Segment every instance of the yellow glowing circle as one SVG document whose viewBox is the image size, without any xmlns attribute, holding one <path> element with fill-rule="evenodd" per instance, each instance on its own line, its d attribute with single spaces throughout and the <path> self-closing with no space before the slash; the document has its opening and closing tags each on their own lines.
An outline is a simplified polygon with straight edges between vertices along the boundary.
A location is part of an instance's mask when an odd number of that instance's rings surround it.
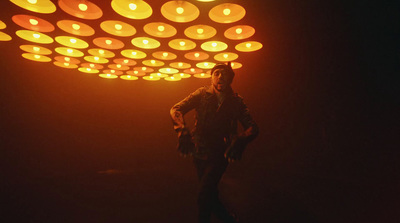
<svg viewBox="0 0 400 223">
<path fill-rule="evenodd" d="M 86 0 L 82 1 L 83 0 L 58 0 L 58 4 L 61 9 L 65 12 L 73 16 L 84 19 L 90 19 L 92 20 L 100 18 L 103 14 L 103 13 L 100 7 L 90 1 Z"/>
<path fill-rule="evenodd" d="M 73 69 L 78 68 L 78 65 L 74 64 L 67 63 L 63 63 L 58 61 L 53 62 L 54 65 L 64 68 Z"/>
<path fill-rule="evenodd" d="M 50 62 L 51 60 L 51 58 L 47 57 L 48 56 L 34 54 L 28 53 L 23 53 L 22 56 L 27 59 L 34 61 L 41 62 Z"/>
<path fill-rule="evenodd" d="M 109 62 L 109 60 L 105 58 L 94 56 L 85 56 L 84 59 L 85 60 L 89 62 L 103 64 L 105 64 Z"/>
<path fill-rule="evenodd" d="M 73 49 L 65 47 L 59 47 L 55 48 L 55 51 L 60 54 L 65 56 L 72 57 L 81 57 L 85 54 L 84 53 L 76 49 Z"/>
<path fill-rule="evenodd" d="M 105 43 L 109 45 L 111 45 L 113 43 L 112 40 L 107 40 L 109 39 L 105 40 Z"/>
<path fill-rule="evenodd" d="M 215 60 L 223 62 L 226 62 L 235 60 L 239 57 L 238 54 L 230 52 L 223 52 L 225 53 L 220 53 L 215 55 L 214 58 Z"/>
<path fill-rule="evenodd" d="M 0 20 L 0 30 L 3 29 L 5 29 L 7 26 L 4 22 Z"/>
<path fill-rule="evenodd" d="M 158 52 L 154 52 L 152 55 L 154 58 L 162 60 L 173 60 L 177 58 L 177 55 L 173 53 L 164 51 L 156 51 Z"/>
<path fill-rule="evenodd" d="M 96 73 L 99 73 L 99 70 L 97 69 L 89 68 L 85 67 L 82 67 L 78 68 L 79 71 L 85 73 L 94 73 L 92 74 Z"/>
<path fill-rule="evenodd" d="M 133 4 L 131 0 L 112 0 L 111 5 L 114 11 L 121 15 L 122 16 L 132 19 L 145 19 L 151 16 L 153 12 L 151 7 L 149 4 L 142 0 L 134 0 L 135 4 L 134 2 Z"/>
<path fill-rule="evenodd" d="M 57 26 L 64 31 L 69 33 L 72 34 L 82 36 L 90 36 L 94 34 L 95 32 L 95 30 L 91 27 L 88 25 L 81 22 L 70 20 L 61 20 L 57 22 Z"/>
<path fill-rule="evenodd" d="M 192 76 L 190 74 L 184 73 L 179 73 L 172 75 L 176 78 L 189 78 Z"/>
<path fill-rule="evenodd" d="M 56 42 L 57 42 L 60 44 L 65 46 L 80 49 L 88 48 L 89 44 L 83 40 L 74 37 L 68 36 L 59 36 L 55 37 Z"/>
<path fill-rule="evenodd" d="M 164 65 L 165 63 L 161 61 L 157 60 L 146 60 L 142 62 L 144 65 L 154 67 L 160 67 Z"/>
<path fill-rule="evenodd" d="M 118 76 L 113 74 L 99 74 L 100 77 L 107 79 L 114 79 L 118 78 Z"/>
<path fill-rule="evenodd" d="M 111 58 L 115 56 L 115 54 L 111 51 L 103 49 L 93 48 L 94 49 L 90 49 L 89 48 L 88 53 L 94 56 L 102 57 L 107 58 Z"/>
<path fill-rule="evenodd" d="M 223 10 L 223 14 L 227 16 L 230 15 L 231 11 L 229 8 L 227 8 Z"/>
<path fill-rule="evenodd" d="M 100 25 L 101 29 L 108 33 L 116 36 L 120 36 L 124 37 L 133 36 L 137 32 L 135 28 L 131 25 L 127 23 L 121 21 L 115 20 L 109 20 L 102 22 Z"/>
<path fill-rule="evenodd" d="M 188 63 L 180 62 L 172 62 L 174 63 L 170 63 L 170 66 L 177 69 L 186 69 L 191 67 L 192 66 Z"/>
<path fill-rule="evenodd" d="M 89 7 L 85 4 L 82 3 L 78 5 L 78 8 L 82 11 L 86 11 L 88 8 Z"/>
<path fill-rule="evenodd" d="M 182 79 L 178 76 L 171 76 L 163 78 L 168 81 L 178 81 Z"/>
<path fill-rule="evenodd" d="M 160 42 L 154 39 L 147 37 L 137 37 L 131 40 L 131 41 L 134 46 L 145 49 L 153 49 L 157 48 L 161 45 Z"/>
<path fill-rule="evenodd" d="M 16 35 L 25 40 L 37 43 L 45 44 L 49 44 L 54 42 L 54 40 L 49 36 L 39 32 L 27 30 L 18 30 L 17 32 L 16 30 Z"/>
<path fill-rule="evenodd" d="M 203 43 L 201 46 L 202 49 L 206 51 L 213 52 L 219 52 L 224 50 L 228 48 L 228 45 L 226 43 L 219 41 L 210 41 Z"/>
<path fill-rule="evenodd" d="M 232 23 L 240 20 L 244 17 L 246 13 L 245 9 L 241 6 L 237 4 L 229 3 L 224 3 L 214 7 L 209 11 L 209 15 L 210 19 L 216 22 L 221 23 Z"/>
<path fill-rule="evenodd" d="M 79 30 L 81 26 L 78 24 L 72 24 L 72 28 L 75 30 Z"/>
<path fill-rule="evenodd" d="M 179 50 L 190 50 L 195 48 L 196 47 L 196 43 L 190 40 L 186 39 L 173 39 L 175 40 L 171 40 L 168 44 L 172 49 Z"/>
<path fill-rule="evenodd" d="M 209 78 L 212 76 L 210 74 L 204 73 L 199 73 L 192 75 L 197 78 Z"/>
<path fill-rule="evenodd" d="M 138 77 L 137 76 L 127 75 L 124 75 L 120 76 L 121 79 L 126 80 L 138 80 Z"/>
<path fill-rule="evenodd" d="M 241 63 L 237 62 L 231 62 L 231 65 L 232 69 L 238 69 L 242 67 L 243 65 Z"/>
<path fill-rule="evenodd" d="M 178 14 L 182 14 L 184 11 L 185 10 L 181 7 L 177 7 L 176 10 L 176 11 Z"/>
<path fill-rule="evenodd" d="M 173 26 L 166 23 L 158 22 L 153 22 L 145 25 L 143 28 L 146 33 L 155 37 L 166 38 L 174 36 L 177 32 L 176 28 Z"/>
<path fill-rule="evenodd" d="M 260 43 L 256 41 L 248 41 L 236 45 L 235 48 L 237 50 L 241 52 L 251 52 L 256 51 L 262 48 L 263 45 Z"/>
<path fill-rule="evenodd" d="M 234 31 L 238 34 L 240 34 L 244 31 L 243 30 L 242 28 L 238 28 Z"/>
<path fill-rule="evenodd" d="M 52 52 L 51 50 L 44 47 L 32 45 L 21 45 L 20 48 L 21 49 L 27 52 L 37 54 L 44 55 L 48 55 L 52 54 Z"/>
<path fill-rule="evenodd" d="M 194 20 L 199 16 L 200 12 L 198 8 L 193 4 L 187 1 L 169 1 L 162 5 L 161 10 L 162 15 L 167 19 L 171 21 L 182 23 L 190 22 Z"/>
<path fill-rule="evenodd" d="M 161 68 L 160 67 L 159 72 L 167 74 L 174 74 L 179 72 L 179 70 L 172 68 Z"/>
<path fill-rule="evenodd" d="M 159 73 L 151 73 L 150 76 L 161 78 L 164 78 L 169 76 L 167 74 Z"/>
<path fill-rule="evenodd" d="M 30 24 L 34 25 L 38 25 L 39 21 L 38 23 L 38 20 L 34 19 L 29 19 Z"/>
<path fill-rule="evenodd" d="M 120 71 L 125 71 L 130 69 L 129 66 L 118 64 L 111 64 L 107 66 L 111 69 L 112 69 Z"/>
<path fill-rule="evenodd" d="M 200 62 L 202 63 L 198 63 L 195 65 L 199 68 L 206 69 L 212 69 L 215 65 L 215 63 L 211 62 Z"/>
<path fill-rule="evenodd" d="M 49 0 L 42 0 L 39 2 L 36 1 L 38 0 L 10 0 L 11 2 L 20 7 L 27 10 L 39 13 L 48 14 L 52 13 L 56 11 L 56 6 Z"/>
<path fill-rule="evenodd" d="M 156 81 L 160 80 L 160 78 L 156 76 L 144 76 L 143 79 L 145 80 L 152 81 Z"/>
<path fill-rule="evenodd" d="M 121 50 L 121 54 L 126 57 L 128 58 L 135 59 L 142 59 L 146 57 L 147 56 L 146 53 L 143 52 L 138 50 L 127 49 L 122 51 Z"/>
<path fill-rule="evenodd" d="M 199 57 L 201 55 L 199 53 L 195 53 L 194 55 L 195 57 Z"/>
</svg>

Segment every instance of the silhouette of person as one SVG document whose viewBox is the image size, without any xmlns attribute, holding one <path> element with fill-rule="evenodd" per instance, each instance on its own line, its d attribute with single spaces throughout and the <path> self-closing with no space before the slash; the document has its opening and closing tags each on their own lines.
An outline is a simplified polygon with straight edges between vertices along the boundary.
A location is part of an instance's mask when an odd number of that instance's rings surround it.
<svg viewBox="0 0 400 223">
<path fill-rule="evenodd" d="M 175 131 L 178 133 L 178 151 L 182 156 L 192 155 L 197 173 L 200 182 L 197 200 L 198 208 L 198 218 L 200 223 L 210 223 L 212 213 L 218 218 L 224 222 L 237 222 L 237 217 L 228 211 L 220 201 L 218 195 L 218 185 L 227 167 L 229 162 L 240 160 L 247 144 L 255 138 L 258 134 L 258 127 L 250 115 L 247 107 L 244 103 L 242 97 L 232 91 L 231 84 L 235 74 L 231 67 L 230 63 L 226 64 L 216 64 L 211 71 L 211 86 L 201 87 L 171 108 L 170 112 Z M 196 110 L 195 121 L 195 126 L 192 132 L 185 126 L 184 115 L 192 109 Z M 237 131 L 238 120 L 243 127 L 244 131 L 238 135 Z"/>
</svg>

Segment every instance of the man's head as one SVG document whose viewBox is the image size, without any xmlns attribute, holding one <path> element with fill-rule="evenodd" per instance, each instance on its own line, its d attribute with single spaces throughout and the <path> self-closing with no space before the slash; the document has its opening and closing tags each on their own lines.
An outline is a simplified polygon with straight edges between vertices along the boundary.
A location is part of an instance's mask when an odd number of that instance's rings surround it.
<svg viewBox="0 0 400 223">
<path fill-rule="evenodd" d="M 232 69 L 231 64 L 229 61 L 228 64 L 217 64 L 212 68 L 211 73 L 211 83 L 215 90 L 222 92 L 229 88 L 233 80 L 235 74 L 233 70 Z"/>
</svg>

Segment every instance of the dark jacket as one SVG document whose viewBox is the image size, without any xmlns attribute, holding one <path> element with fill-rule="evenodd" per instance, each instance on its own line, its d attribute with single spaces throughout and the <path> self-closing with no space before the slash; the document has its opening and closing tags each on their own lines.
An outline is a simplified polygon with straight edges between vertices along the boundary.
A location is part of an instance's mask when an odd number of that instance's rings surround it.
<svg viewBox="0 0 400 223">
<path fill-rule="evenodd" d="M 195 122 L 195 127 L 192 133 L 196 151 L 194 156 L 206 158 L 212 156 L 223 156 L 226 149 L 233 141 L 240 140 L 241 143 L 246 144 L 255 138 L 258 133 L 258 127 L 251 117 L 248 108 L 244 103 L 242 97 L 235 93 L 230 88 L 223 102 L 218 107 L 218 101 L 216 96 L 213 92 L 212 86 L 208 87 L 201 87 L 184 99 L 172 107 L 170 111 L 175 131 L 179 133 L 185 129 L 185 122 L 183 116 L 192 109 L 196 109 Z M 240 122 L 244 130 L 241 134 L 237 135 L 237 122 Z"/>
</svg>

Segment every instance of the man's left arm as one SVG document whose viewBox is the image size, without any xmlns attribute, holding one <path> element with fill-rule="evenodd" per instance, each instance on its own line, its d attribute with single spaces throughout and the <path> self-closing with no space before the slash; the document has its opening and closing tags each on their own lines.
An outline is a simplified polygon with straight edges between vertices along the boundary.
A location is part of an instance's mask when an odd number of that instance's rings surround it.
<svg viewBox="0 0 400 223">
<path fill-rule="evenodd" d="M 249 110 L 245 103 L 244 103 L 242 98 L 238 98 L 239 102 L 238 104 L 239 114 L 238 119 L 243 127 L 244 131 L 236 136 L 232 141 L 231 145 L 230 145 L 225 154 L 225 157 L 230 161 L 240 160 L 243 152 L 246 148 L 247 144 L 256 138 L 259 132 L 258 126 L 252 118 L 250 114 Z"/>
</svg>

